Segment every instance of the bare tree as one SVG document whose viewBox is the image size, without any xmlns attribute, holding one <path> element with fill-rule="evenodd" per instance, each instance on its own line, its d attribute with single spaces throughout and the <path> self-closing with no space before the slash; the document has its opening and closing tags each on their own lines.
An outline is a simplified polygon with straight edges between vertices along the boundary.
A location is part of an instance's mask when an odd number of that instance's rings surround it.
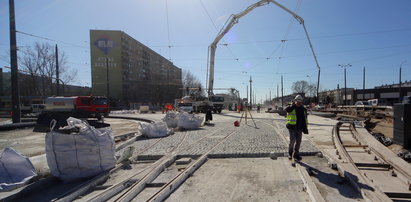
<svg viewBox="0 0 411 202">
<path fill-rule="evenodd" d="M 312 87 L 307 81 L 301 80 L 302 81 L 297 81 L 293 83 L 291 88 L 292 88 L 293 93 L 304 94 L 302 95 L 309 94 L 311 90 L 312 92 Z"/>
<path fill-rule="evenodd" d="M 189 71 L 187 70 L 183 70 L 183 74 L 182 79 L 183 87 L 186 92 L 186 94 L 197 97 L 205 97 L 204 89 L 199 79 Z M 187 90 L 186 90 L 188 87 L 188 93 Z M 190 88 L 194 88 L 195 89 L 190 89 Z"/>
<path fill-rule="evenodd" d="M 24 82 L 26 86 L 30 86 L 31 95 L 43 95 L 41 96 L 53 95 L 55 92 L 55 86 L 52 82 L 56 82 L 56 58 L 54 46 L 47 43 L 41 43 L 36 42 L 33 49 L 29 47 L 23 51 L 24 54 L 20 60 L 20 65 L 25 73 L 29 75 L 29 79 L 25 80 Z M 77 71 L 69 68 L 67 65 L 67 60 L 64 53 L 60 51 L 59 58 L 59 68 L 60 78 L 64 85 L 73 81 L 77 76 Z"/>
</svg>

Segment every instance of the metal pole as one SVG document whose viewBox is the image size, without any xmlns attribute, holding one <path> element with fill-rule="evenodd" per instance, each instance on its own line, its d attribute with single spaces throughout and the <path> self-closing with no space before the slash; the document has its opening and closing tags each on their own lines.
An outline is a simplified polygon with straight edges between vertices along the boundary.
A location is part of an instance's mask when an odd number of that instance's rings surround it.
<svg viewBox="0 0 411 202">
<path fill-rule="evenodd" d="M 19 96 L 18 75 L 17 50 L 16 39 L 16 32 L 15 17 L 14 4 L 14 0 L 9 0 L 10 28 L 10 40 L 11 72 L 11 77 L 12 99 L 12 122 L 15 123 L 19 123 L 20 121 L 20 105 Z"/>
<path fill-rule="evenodd" d="M 106 57 L 106 90 L 107 102 L 108 104 L 110 100 L 110 96 L 109 83 L 109 70 L 108 65 L 109 67 L 108 62 L 108 57 Z"/>
<path fill-rule="evenodd" d="M 402 72 L 402 65 L 408 61 L 406 60 L 404 61 L 400 64 L 399 80 L 399 102 L 401 102 L 401 82 L 402 78 L 401 80 Z"/>
<path fill-rule="evenodd" d="M 56 89 L 56 95 L 59 96 L 59 81 L 60 83 L 59 78 L 59 70 L 58 55 L 58 50 L 57 43 L 55 48 L 56 60 L 56 79 L 57 77 L 56 82 L 57 80 Z"/>
<path fill-rule="evenodd" d="M 347 92 L 346 77 L 346 67 L 350 67 L 352 66 L 351 64 L 339 65 L 341 64 L 337 65 L 343 68 L 344 68 L 344 78 L 345 88 L 345 92 L 344 105 L 347 105 Z"/>
<path fill-rule="evenodd" d="M 319 91 L 320 77 L 320 68 L 318 68 L 318 76 L 316 94 L 317 94 L 317 98 L 319 101 Z"/>
<path fill-rule="evenodd" d="M 169 94 L 170 96 L 170 87 L 169 72 L 169 67 L 171 67 L 167 65 L 167 94 L 166 92 L 167 97 L 166 100 L 169 99 L 170 99 L 171 102 L 171 100 Z M 201 92 L 200 93 L 201 95 Z"/>
<path fill-rule="evenodd" d="M 279 86 L 277 82 L 277 91 L 276 98 L 280 97 L 279 96 Z"/>
<path fill-rule="evenodd" d="M 252 102 L 253 98 L 252 91 L 252 79 L 250 75 L 250 81 L 249 79 L 250 85 L 250 109 L 252 109 Z"/>
<path fill-rule="evenodd" d="M 344 102 L 346 106 L 347 104 L 347 92 L 346 77 L 346 67 L 344 67 L 344 76 L 345 90 L 345 97 Z"/>
<path fill-rule="evenodd" d="M 249 102 L 249 98 L 248 89 L 248 85 L 246 85 L 246 90 L 247 94 L 246 92 L 247 98 L 248 103 Z"/>
<path fill-rule="evenodd" d="M 399 76 L 399 102 L 401 102 L 401 79 L 402 81 L 401 77 L 402 71 L 402 67 L 400 67 Z"/>
<path fill-rule="evenodd" d="M 365 99 L 365 67 L 364 65 L 363 72 L 363 102 Z"/>
<path fill-rule="evenodd" d="M 283 76 L 281 76 L 281 91 L 282 95 L 281 98 L 282 102 L 281 100 L 282 104 L 282 107 L 284 107 L 284 101 L 283 88 Z"/>
</svg>

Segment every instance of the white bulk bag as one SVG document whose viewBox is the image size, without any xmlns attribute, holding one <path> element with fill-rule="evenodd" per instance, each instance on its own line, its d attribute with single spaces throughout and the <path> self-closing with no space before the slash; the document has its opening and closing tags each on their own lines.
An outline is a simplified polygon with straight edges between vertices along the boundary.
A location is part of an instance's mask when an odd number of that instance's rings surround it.
<svg viewBox="0 0 411 202">
<path fill-rule="evenodd" d="M 150 138 L 163 137 L 167 136 L 171 134 L 172 134 L 172 130 L 168 129 L 167 124 L 164 122 L 157 122 L 155 123 L 140 123 L 140 130 L 143 135 Z"/>
<path fill-rule="evenodd" d="M 182 129 L 192 130 L 194 129 L 198 129 L 202 124 L 204 120 L 204 117 L 193 115 L 195 114 L 189 114 L 184 112 L 179 114 L 178 127 Z"/>
<path fill-rule="evenodd" d="M 176 128 L 178 125 L 178 113 L 174 111 L 169 111 L 162 120 L 166 123 L 169 128 Z"/>
<path fill-rule="evenodd" d="M 5 148 L 0 157 L 0 192 L 9 191 L 22 186 L 26 184 L 32 178 L 37 175 L 34 167 L 28 158 L 22 155 L 17 152 L 12 148 Z"/>
<path fill-rule="evenodd" d="M 70 181 L 94 176 L 102 172 L 110 169 L 114 167 L 116 163 L 115 154 L 115 144 L 112 135 L 111 127 L 97 129 L 83 121 L 70 117 L 67 121 L 68 125 L 66 128 L 70 127 L 79 129 L 79 132 L 73 132 L 69 134 L 62 133 L 52 130 L 46 136 L 46 155 L 48 164 L 52 175 L 60 178 L 65 181 Z"/>
</svg>

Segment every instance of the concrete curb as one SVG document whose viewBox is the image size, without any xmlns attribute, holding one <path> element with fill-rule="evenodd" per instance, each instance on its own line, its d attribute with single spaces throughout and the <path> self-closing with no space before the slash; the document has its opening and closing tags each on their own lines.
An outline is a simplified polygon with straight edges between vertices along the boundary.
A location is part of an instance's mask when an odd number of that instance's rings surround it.
<svg viewBox="0 0 411 202">
<path fill-rule="evenodd" d="M 16 123 L 10 124 L 0 125 L 0 131 L 7 131 L 16 129 L 20 128 L 33 127 L 36 125 L 36 122 L 23 122 L 21 123 Z"/>
</svg>

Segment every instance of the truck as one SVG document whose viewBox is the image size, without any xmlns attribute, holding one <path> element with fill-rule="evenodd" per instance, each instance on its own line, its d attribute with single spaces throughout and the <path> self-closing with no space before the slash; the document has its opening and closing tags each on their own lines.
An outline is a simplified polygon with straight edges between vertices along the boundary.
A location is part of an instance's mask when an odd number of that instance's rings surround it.
<svg viewBox="0 0 411 202">
<path fill-rule="evenodd" d="M 303 18 L 277 2 L 273 0 L 261 0 L 251 5 L 244 10 L 236 14 L 229 15 L 230 16 L 208 48 L 207 75 L 209 79 L 208 84 L 208 95 L 209 99 L 213 104 L 213 111 L 221 112 L 221 108 L 219 108 L 221 101 L 224 102 L 224 97 L 218 98 L 212 96 L 215 96 L 213 92 L 214 88 L 214 74 L 215 58 L 216 50 L 217 46 L 220 41 L 230 30 L 233 26 L 239 22 L 239 19 L 246 15 L 256 8 L 272 3 L 291 15 L 301 24 L 303 28 L 317 67 L 318 71 L 317 96 L 318 96 L 319 85 L 320 77 L 320 67 L 309 36 L 306 28 L 304 22 Z"/>
<path fill-rule="evenodd" d="M 193 112 L 197 112 L 206 113 L 209 107 L 212 107 L 211 102 L 210 103 L 206 97 L 204 97 L 184 96 L 183 98 L 177 100 L 176 107 L 179 111 L 183 111 L 191 113 Z"/>
<path fill-rule="evenodd" d="M 104 117 L 108 117 L 109 112 L 109 108 L 108 101 L 106 97 L 98 96 L 72 96 L 70 97 L 49 97 L 44 100 L 44 109 L 38 117 L 37 122 L 38 125 L 49 126 L 51 122 L 54 118 L 57 122 L 56 126 L 58 127 L 66 125 L 66 120 L 68 117 L 83 118 L 96 118 L 101 121 Z"/>
<path fill-rule="evenodd" d="M 224 106 L 224 97 L 220 95 L 209 95 L 209 99 L 208 97 L 211 106 L 213 107 L 212 111 L 215 113 L 221 113 Z"/>
</svg>

